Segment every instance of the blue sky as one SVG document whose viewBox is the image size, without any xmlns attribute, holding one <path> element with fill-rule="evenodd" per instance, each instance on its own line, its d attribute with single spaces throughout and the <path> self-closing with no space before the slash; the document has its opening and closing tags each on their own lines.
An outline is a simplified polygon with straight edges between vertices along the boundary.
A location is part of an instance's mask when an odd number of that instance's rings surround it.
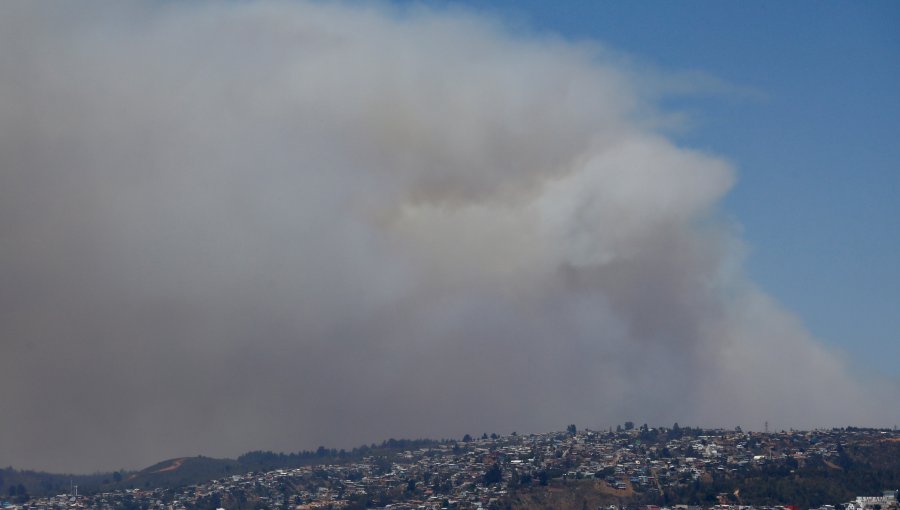
<svg viewBox="0 0 900 510">
<path fill-rule="evenodd" d="M 558 34 L 573 40 L 591 39 L 669 72 L 699 71 L 736 86 L 756 90 L 759 95 L 713 94 L 665 99 L 663 108 L 688 113 L 691 128 L 675 136 L 681 144 L 715 153 L 731 161 L 738 169 L 740 181 L 725 201 L 725 211 L 741 225 L 748 250 L 746 267 L 752 278 L 796 314 L 819 339 L 848 353 L 851 363 L 894 377 L 900 376 L 900 226 L 900 2 L 620 2 L 522 0 L 493 2 L 462 1 L 456 3 L 492 14 L 516 30 Z"/>
</svg>

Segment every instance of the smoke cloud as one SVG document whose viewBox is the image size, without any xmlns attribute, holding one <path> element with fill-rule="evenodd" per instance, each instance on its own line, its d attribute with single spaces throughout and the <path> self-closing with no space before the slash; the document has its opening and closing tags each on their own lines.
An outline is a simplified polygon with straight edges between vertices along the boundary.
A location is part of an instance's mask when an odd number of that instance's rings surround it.
<svg viewBox="0 0 900 510">
<path fill-rule="evenodd" d="M 141 467 L 168 457 L 198 454 L 225 456 L 255 449 L 291 451 L 320 445 L 347 447 L 392 437 L 459 437 L 465 433 L 557 430 L 570 422 L 597 427 L 631 421 L 759 428 L 765 419 L 784 428 L 894 423 L 896 395 L 879 395 L 741 273 L 741 235 L 718 207 L 735 180 L 735 170 L 721 158 L 677 146 L 659 129 L 668 116 L 655 110 L 648 84 L 600 46 L 515 34 L 475 14 L 384 6 L 281 2 L 61 4 L 12 1 L 0 4 L 0 313 L 2 405 L 0 462 L 20 467 L 78 471 Z"/>
</svg>

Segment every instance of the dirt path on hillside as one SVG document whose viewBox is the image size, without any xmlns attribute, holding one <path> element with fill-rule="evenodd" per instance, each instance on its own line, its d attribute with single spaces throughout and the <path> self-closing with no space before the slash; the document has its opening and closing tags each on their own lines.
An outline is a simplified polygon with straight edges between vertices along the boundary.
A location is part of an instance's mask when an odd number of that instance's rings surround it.
<svg viewBox="0 0 900 510">
<path fill-rule="evenodd" d="M 153 472 L 154 473 L 159 473 L 175 471 L 182 466 L 187 458 L 181 458 L 179 459 L 175 459 L 172 464 L 163 468 Z"/>
<path fill-rule="evenodd" d="M 823 459 L 823 463 L 827 466 L 833 469 L 839 470 L 843 470 L 843 468 L 826 459 Z"/>
</svg>

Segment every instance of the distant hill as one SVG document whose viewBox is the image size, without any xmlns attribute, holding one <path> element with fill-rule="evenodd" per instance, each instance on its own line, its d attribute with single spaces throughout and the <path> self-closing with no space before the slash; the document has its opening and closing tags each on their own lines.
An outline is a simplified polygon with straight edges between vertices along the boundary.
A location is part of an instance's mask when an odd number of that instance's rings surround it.
<svg viewBox="0 0 900 510">
<path fill-rule="evenodd" d="M 131 473 L 124 477 L 120 483 L 116 484 L 119 488 L 176 487 L 194 484 L 235 474 L 242 474 L 247 471 L 236 459 L 222 459 L 198 456 L 172 459 L 161 462 L 137 472 Z"/>
<path fill-rule="evenodd" d="M 90 491 L 108 484 L 114 481 L 114 473 L 102 473 L 87 475 L 57 474 L 28 470 L 17 470 L 9 467 L 0 470 L 0 499 L 7 499 L 13 501 L 24 499 L 29 495 L 51 495 L 71 492 L 70 491 L 73 486 L 78 486 L 80 490 L 88 487 Z"/>
<path fill-rule="evenodd" d="M 656 495 L 635 490 L 615 490 L 602 480 L 569 480 L 561 477 L 561 471 L 552 475 L 548 485 L 519 488 L 508 496 L 509 507 L 522 509 L 565 508 L 596 508 L 602 505 L 676 504 L 681 503 L 710 506 L 724 497 L 728 503 L 765 505 L 789 502 L 805 508 L 814 508 L 828 502 L 847 501 L 860 494 L 878 494 L 882 489 L 900 487 L 900 442 L 893 440 L 839 442 L 837 455 L 826 458 L 812 454 L 801 459 L 787 458 L 780 462 L 714 473 L 676 489 L 667 489 Z M 249 452 L 233 460 L 200 456 L 169 459 L 139 471 L 102 473 L 90 475 L 68 475 L 16 470 L 11 468 L 0 470 L 0 500 L 23 500 L 29 497 L 69 493 L 71 485 L 78 485 L 80 494 L 89 494 L 119 489 L 176 488 L 247 473 L 260 472 L 318 464 L 338 464 L 357 461 L 365 457 L 373 457 L 389 466 L 393 457 L 405 451 L 456 443 L 449 441 L 391 439 L 379 445 L 362 446 L 348 451 L 323 448 L 287 454 L 264 451 Z"/>
<path fill-rule="evenodd" d="M 207 457 L 203 456 L 174 458 L 160 462 L 139 471 L 125 471 L 101 473 L 86 475 L 58 474 L 26 470 L 16 470 L 11 467 L 0 470 L 0 499 L 14 500 L 28 496 L 46 496 L 70 492 L 72 486 L 78 486 L 79 493 L 88 494 L 124 489 L 147 488 L 155 487 L 172 488 L 195 484 L 234 475 L 241 475 L 251 471 L 267 471 L 275 469 L 285 469 L 316 464 L 338 464 L 358 460 L 366 456 L 377 456 L 390 457 L 401 451 L 446 443 L 450 440 L 412 439 L 389 439 L 380 444 L 364 445 L 351 450 L 319 448 L 314 451 L 302 451 L 294 453 L 277 453 L 269 451 L 256 451 L 243 454 L 236 459 Z"/>
<path fill-rule="evenodd" d="M 17 500 L 26 494 L 30 496 L 43 496 L 70 493 L 76 485 L 80 494 L 88 494 L 129 488 L 176 487 L 227 476 L 233 469 L 241 473 L 248 471 L 233 459 L 218 459 L 206 457 L 189 457 L 168 460 L 139 471 L 126 471 L 99 473 L 88 475 L 58 474 L 26 470 L 17 470 L 10 467 L 0 471 L 0 499 Z"/>
</svg>

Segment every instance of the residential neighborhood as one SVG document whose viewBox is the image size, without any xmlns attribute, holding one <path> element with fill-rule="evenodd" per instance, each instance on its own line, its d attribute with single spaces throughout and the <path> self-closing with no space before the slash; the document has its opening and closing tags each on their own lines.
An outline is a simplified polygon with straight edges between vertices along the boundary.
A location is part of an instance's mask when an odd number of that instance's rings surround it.
<svg viewBox="0 0 900 510">
<path fill-rule="evenodd" d="M 670 510 L 776 508 L 801 509 L 793 500 L 754 504 L 759 499 L 741 486 L 754 474 L 765 473 L 786 479 L 816 467 L 837 477 L 845 476 L 850 451 L 877 451 L 886 445 L 896 446 L 900 439 L 898 431 L 853 428 L 766 433 L 735 430 L 682 428 L 678 426 L 654 428 L 627 423 L 613 430 L 578 430 L 573 424 L 565 431 L 540 434 L 484 435 L 457 440 L 431 441 L 425 447 L 396 451 L 390 455 L 374 455 L 345 461 L 234 474 L 204 483 L 175 488 L 136 487 L 92 494 L 78 494 L 76 490 L 50 497 L 3 501 L 3 507 L 10 510 L 168 510 L 265 509 L 285 510 L 377 508 L 396 510 L 489 509 L 557 506 L 544 498 L 549 494 L 588 493 L 579 508 Z M 898 508 L 896 487 L 882 487 L 876 493 L 857 494 L 842 501 L 823 501 L 820 510 L 886 510 Z M 735 481 L 735 489 L 711 494 L 709 490 Z M 186 459 L 175 459 L 167 469 L 178 470 Z"/>
</svg>

